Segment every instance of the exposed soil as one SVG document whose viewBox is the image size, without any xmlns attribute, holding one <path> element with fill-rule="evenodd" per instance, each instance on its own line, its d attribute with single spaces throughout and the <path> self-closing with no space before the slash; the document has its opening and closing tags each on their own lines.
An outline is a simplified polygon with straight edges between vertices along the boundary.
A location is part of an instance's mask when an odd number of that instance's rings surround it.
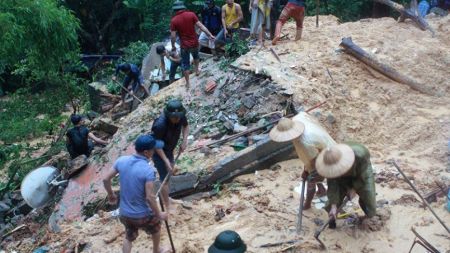
<svg viewBox="0 0 450 253">
<path fill-rule="evenodd" d="M 358 22 L 338 24 L 336 17 L 320 16 L 320 29 L 315 29 L 314 18 L 306 17 L 304 37 L 300 42 L 284 41 L 274 48 L 281 58 L 280 64 L 267 49 L 254 49 L 233 64 L 240 68 L 270 76 L 277 88 L 293 94 L 293 104 L 307 108 L 327 99 L 327 103 L 312 113 L 327 129 L 336 141 L 356 140 L 366 145 L 370 150 L 377 183 L 377 200 L 381 201 L 377 217 L 357 225 L 347 219 L 338 220 L 336 230 L 325 230 L 320 237 L 329 252 L 406 252 L 415 237 L 410 230 L 413 225 L 421 235 L 443 252 L 450 249 L 450 237 L 430 212 L 413 200 L 418 199 L 387 160 L 394 159 L 423 194 L 435 188 L 434 180 L 450 184 L 450 173 L 448 165 L 448 143 L 450 136 L 450 17 L 429 17 L 429 22 L 438 34 L 434 39 L 428 32 L 419 30 L 411 22 L 399 23 L 390 18 L 362 20 Z M 295 228 L 299 197 L 294 189 L 299 185 L 302 165 L 298 160 L 290 160 L 254 174 L 240 176 L 211 198 L 192 201 L 184 207 L 180 205 L 169 221 L 176 248 L 181 252 L 204 252 L 219 232 L 228 229 L 237 231 L 248 246 L 248 252 L 281 252 L 287 245 L 269 248 L 259 248 L 262 244 L 301 239 L 289 252 L 322 252 L 318 243 L 313 237 L 314 232 L 327 217 L 325 210 L 313 208 L 304 212 L 304 232 L 297 236 Z M 133 113 L 121 120 L 122 126 L 114 137 L 107 153 L 68 186 L 59 213 L 63 217 L 63 211 L 71 210 L 65 218 L 69 220 L 81 220 L 79 204 L 105 195 L 100 180 L 103 171 L 119 155 L 133 153 L 131 142 L 139 133 L 149 131 L 152 118 L 158 115 L 161 102 L 167 96 L 180 96 L 188 103 L 204 97 L 207 102 L 210 96 L 201 92 L 203 83 L 219 72 L 217 64 L 210 60 L 203 63 L 205 74 L 191 79 L 195 89 L 189 97 L 185 95 L 184 81 L 180 80 L 167 88 L 156 97 L 149 99 Z M 45 243 L 57 252 L 79 242 L 86 243 L 83 252 L 119 252 L 122 241 L 123 226 L 115 219 L 105 217 L 87 222 L 68 222 L 61 224 L 62 233 L 49 236 Z M 433 90 L 439 92 L 442 96 L 430 96 L 411 90 L 408 86 L 397 83 L 368 68 L 350 56 L 338 50 L 341 38 L 352 36 L 354 42 L 381 60 Z M 193 161 L 192 168 L 209 168 L 221 158 L 234 152 L 230 147 L 221 147 L 211 156 L 196 152 L 183 155 Z M 449 227 L 450 213 L 444 209 L 446 198 L 439 198 L 431 205 Z M 150 251 L 151 241 L 141 232 L 134 245 L 134 252 Z M 347 213 L 363 215 L 355 199 L 343 209 Z M 294 24 L 289 22 L 283 31 L 294 36 Z M 168 245 L 168 239 L 163 228 L 163 244 Z M 417 245 L 414 252 L 424 252 Z M 19 248 L 11 243 L 8 249 Z M 278 111 L 282 107 L 270 108 Z M 76 191 L 84 193 L 77 196 Z"/>
</svg>

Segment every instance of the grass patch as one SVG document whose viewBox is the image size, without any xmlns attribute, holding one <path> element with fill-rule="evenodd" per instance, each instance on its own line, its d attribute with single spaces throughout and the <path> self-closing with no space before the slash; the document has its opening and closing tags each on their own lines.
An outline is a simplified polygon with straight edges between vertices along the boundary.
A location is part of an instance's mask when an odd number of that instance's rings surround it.
<svg viewBox="0 0 450 253">
<path fill-rule="evenodd" d="M 63 116 L 61 116 L 61 111 L 65 104 L 59 93 L 50 89 L 37 94 L 32 94 L 25 89 L 22 89 L 15 93 L 7 100 L 0 100 L 0 130 L 0 140 L 6 143 L 12 143 L 34 138 L 47 134 L 53 135 L 59 128 L 61 123 L 65 121 Z"/>
</svg>

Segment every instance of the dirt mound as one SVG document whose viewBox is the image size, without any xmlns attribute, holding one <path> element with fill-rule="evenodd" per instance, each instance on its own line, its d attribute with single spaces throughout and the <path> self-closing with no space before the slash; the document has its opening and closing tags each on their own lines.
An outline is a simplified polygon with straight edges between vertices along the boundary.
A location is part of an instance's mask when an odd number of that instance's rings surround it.
<svg viewBox="0 0 450 253">
<path fill-rule="evenodd" d="M 367 231 L 339 221 L 337 230 L 326 230 L 320 235 L 329 250 L 335 252 L 402 252 L 409 247 L 415 237 L 409 230 L 415 224 L 423 224 L 418 232 L 432 242 L 435 247 L 444 250 L 448 248 L 448 240 L 438 234 L 445 232 L 438 222 L 429 222 L 430 211 L 418 207 L 408 195 L 412 192 L 387 161 L 394 158 L 422 193 L 434 188 L 434 179 L 449 182 L 450 174 L 447 170 L 447 150 L 450 133 L 450 17 L 428 17 L 430 24 L 438 34 L 433 39 L 428 32 L 419 30 L 410 22 L 398 23 L 392 18 L 362 20 L 358 22 L 338 24 L 336 17 L 320 16 L 320 28 L 315 28 L 315 19 L 310 17 L 305 20 L 304 38 L 300 42 L 284 41 L 274 48 L 281 60 L 280 64 L 268 49 L 255 49 L 233 63 L 236 67 L 259 74 L 263 78 L 254 81 L 241 74 L 228 78 L 228 72 L 212 61 L 203 62 L 203 75 L 192 78 L 193 89 L 190 95 L 185 94 L 184 81 L 180 80 L 164 90 L 156 97 L 149 99 L 133 113 L 121 120 L 122 126 L 114 137 L 108 153 L 67 188 L 61 209 L 79 213 L 80 208 L 69 203 L 86 203 L 104 193 L 100 181 L 103 169 L 109 166 L 119 155 L 133 153 L 131 142 L 138 134 L 150 131 L 151 120 L 157 116 L 164 100 L 170 96 L 180 96 L 191 109 L 193 130 L 214 120 L 221 109 L 229 120 L 238 117 L 239 124 L 258 125 L 258 120 L 251 113 L 259 115 L 286 109 L 288 102 L 298 108 L 308 108 L 327 99 L 327 104 L 312 113 L 329 131 L 338 142 L 352 140 L 361 142 L 368 146 L 377 180 L 377 200 L 387 200 L 372 221 L 367 221 Z M 204 252 L 222 230 L 231 229 L 237 231 L 246 243 L 250 252 L 279 252 L 290 244 L 269 248 L 260 248 L 262 244 L 298 239 L 295 228 L 299 197 L 295 189 L 299 185 L 302 165 L 297 159 L 280 163 L 275 170 L 263 170 L 251 175 L 243 175 L 227 186 L 217 185 L 218 194 L 210 198 L 191 201 L 189 205 L 177 207 L 177 212 L 169 221 L 176 248 L 182 252 Z M 92 221 L 65 225 L 61 234 L 53 235 L 45 242 L 56 252 L 61 251 L 65 240 L 86 242 L 84 252 L 117 252 L 121 249 L 123 227 L 117 220 L 100 218 Z M 441 96 L 424 95 L 381 75 L 339 50 L 340 39 L 350 36 L 359 45 L 382 61 L 430 88 L 440 92 Z M 325 211 L 312 208 L 304 212 L 304 232 L 299 243 L 290 248 L 291 252 L 321 252 L 320 246 L 311 235 L 328 217 Z M 219 147 L 209 156 L 199 152 L 185 154 L 182 158 L 191 168 L 207 170 L 221 158 L 234 152 L 230 147 Z M 205 92 L 204 88 L 211 78 L 226 91 L 224 95 Z M 151 243 L 142 232 L 134 244 L 134 250 L 148 250 Z M 449 221 L 449 214 L 443 207 L 443 199 L 431 204 L 444 221 Z M 214 124 L 205 131 L 200 130 L 201 139 L 214 138 L 208 134 L 224 131 Z M 288 23 L 284 32 L 294 35 L 294 23 Z M 352 202 L 350 212 L 360 214 L 357 202 Z M 89 190 L 77 196 L 74 192 L 83 190 L 82 186 L 91 186 Z M 168 246 L 168 238 L 163 230 L 163 244 Z M 197 117 L 199 111 L 203 111 L 208 117 Z M 90 194 L 97 191 L 94 198 Z"/>
</svg>

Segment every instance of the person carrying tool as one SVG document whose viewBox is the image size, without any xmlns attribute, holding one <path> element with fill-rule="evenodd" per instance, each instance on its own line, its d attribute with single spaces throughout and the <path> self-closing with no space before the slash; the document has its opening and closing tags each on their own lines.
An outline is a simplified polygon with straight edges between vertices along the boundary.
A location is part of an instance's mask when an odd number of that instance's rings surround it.
<svg viewBox="0 0 450 253">
<path fill-rule="evenodd" d="M 126 76 L 123 82 L 123 86 L 121 90 L 121 95 L 122 103 L 126 102 L 125 101 L 125 97 L 127 93 L 127 89 L 130 94 L 131 95 L 137 92 L 137 90 L 141 88 L 144 90 L 145 96 L 146 97 L 150 96 L 150 92 L 149 92 L 147 87 L 144 84 L 143 78 L 140 70 L 136 65 L 128 63 L 124 63 L 116 66 L 115 74 L 112 78 L 113 82 L 117 80 L 117 75 L 118 75 L 120 71 L 124 72 Z"/>
<path fill-rule="evenodd" d="M 162 72 L 162 80 L 166 80 L 166 68 L 165 64 L 164 57 L 168 58 L 170 61 L 169 83 L 170 84 L 174 82 L 176 72 L 181 63 L 181 59 L 178 48 L 176 51 L 168 51 L 163 45 L 159 45 L 156 49 L 157 54 L 160 55 L 160 65 Z"/>
<path fill-rule="evenodd" d="M 126 233 L 123 245 L 122 252 L 127 253 L 131 252 L 132 243 L 138 236 L 138 230 L 142 229 L 148 234 L 152 236 L 153 248 L 153 253 L 170 252 L 167 248 L 160 248 L 160 220 L 167 220 L 168 214 L 159 210 L 154 192 L 155 171 L 153 167 L 149 164 L 149 160 L 153 155 L 156 148 L 162 148 L 164 144 L 148 135 L 142 135 L 137 138 L 135 142 L 135 148 L 136 154 L 128 156 L 123 156 L 118 158 L 106 174 L 103 181 L 104 187 L 107 192 L 108 201 L 113 204 L 117 202 L 117 197 L 112 189 L 111 180 L 119 173 L 120 193 L 120 201 L 119 205 L 120 213 L 120 222 L 124 225 Z"/>
<path fill-rule="evenodd" d="M 174 17 L 171 20 L 170 26 L 171 36 L 172 51 L 176 51 L 175 45 L 177 33 L 181 42 L 181 66 L 186 82 L 186 88 L 189 89 L 190 85 L 189 77 L 190 73 L 190 55 L 192 55 L 194 62 L 194 67 L 196 75 L 200 75 L 199 64 L 199 43 L 196 31 L 195 30 L 196 27 L 206 33 L 211 40 L 216 39 L 207 28 L 199 21 L 197 16 L 192 12 L 186 10 L 186 7 L 183 2 L 177 0 L 173 5 L 172 9 L 175 13 Z"/>
<path fill-rule="evenodd" d="M 234 231 L 230 230 L 226 230 L 226 231 L 221 232 L 215 239 L 214 243 L 208 248 L 208 253 L 242 253 L 246 252 L 247 247 L 245 243 L 244 243 L 239 235 L 239 234 Z"/>
<path fill-rule="evenodd" d="M 84 125 L 84 121 L 82 115 L 72 114 L 70 119 L 74 127 L 67 131 L 66 136 L 66 147 L 72 159 L 84 154 L 89 157 L 94 147 L 94 143 L 90 140 L 92 140 L 97 143 L 104 145 L 108 144 L 108 141 L 102 140 L 104 139 L 99 138 L 89 131 L 87 127 Z"/>
<path fill-rule="evenodd" d="M 282 27 L 288 20 L 289 18 L 293 18 L 296 22 L 296 34 L 295 39 L 296 41 L 301 39 L 302 34 L 304 17 L 305 13 L 305 9 L 306 5 L 304 0 L 288 0 L 288 2 L 282 11 L 276 25 L 274 37 L 272 41 L 272 45 L 276 45 L 280 39 Z"/>
<path fill-rule="evenodd" d="M 317 158 L 315 163 L 318 174 L 326 178 L 328 183 L 328 189 L 327 191 L 328 201 L 325 209 L 329 212 L 330 220 L 335 221 L 339 207 L 342 203 L 344 199 L 350 192 L 355 191 L 359 197 L 359 204 L 368 219 L 376 215 L 376 198 L 375 185 L 369 150 L 361 144 L 349 142 L 345 144 L 338 144 L 323 150 Z"/>
<path fill-rule="evenodd" d="M 239 29 L 239 24 L 243 19 L 243 15 L 242 10 L 240 5 L 234 2 L 234 0 L 226 0 L 226 4 L 222 6 L 222 29 L 217 36 L 216 41 L 216 49 L 222 47 L 227 43 L 231 41 L 234 33 Z"/>
<path fill-rule="evenodd" d="M 189 127 L 186 115 L 186 110 L 179 100 L 174 99 L 167 102 L 163 113 L 153 122 L 152 129 L 152 133 L 155 138 L 164 142 L 163 154 L 154 154 L 153 157 L 154 164 L 158 171 L 161 183 L 168 174 L 175 174 L 173 169 L 175 165 L 174 151 L 178 143 L 181 134 L 183 135 L 183 139 L 179 149 L 177 157 L 187 148 L 187 139 L 189 132 Z M 164 204 L 167 208 L 167 210 L 173 210 L 169 196 L 169 185 L 167 181 L 162 187 L 161 193 Z M 166 159 L 170 161 L 171 167 L 168 166 L 165 161 Z"/>
</svg>

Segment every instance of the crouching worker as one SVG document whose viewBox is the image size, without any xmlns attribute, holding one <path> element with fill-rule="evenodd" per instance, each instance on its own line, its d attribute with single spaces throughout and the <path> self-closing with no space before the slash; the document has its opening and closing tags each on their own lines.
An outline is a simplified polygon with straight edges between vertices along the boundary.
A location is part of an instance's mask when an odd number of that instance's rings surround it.
<svg viewBox="0 0 450 253">
<path fill-rule="evenodd" d="M 97 137 L 92 133 L 88 129 L 84 124 L 83 116 L 74 113 L 71 117 L 71 121 L 74 127 L 69 130 L 66 135 L 66 147 L 72 159 L 73 159 L 81 155 L 85 155 L 89 157 L 94 147 L 94 143 L 90 140 L 96 141 L 94 142 L 105 145 L 109 142 Z"/>
<path fill-rule="evenodd" d="M 316 159 L 316 168 L 318 173 L 327 179 L 328 185 L 327 197 L 328 195 L 328 202 L 325 208 L 329 213 L 330 220 L 335 221 L 338 211 L 338 207 L 342 204 L 345 197 L 349 192 L 354 191 L 359 195 L 359 204 L 368 219 L 376 215 L 376 198 L 375 185 L 369 151 L 365 146 L 357 143 L 348 143 L 346 144 L 338 144 L 323 150 Z"/>
<path fill-rule="evenodd" d="M 117 198 L 112 189 L 111 180 L 119 173 L 120 193 L 120 202 L 119 206 L 121 223 L 125 226 L 126 236 L 123 245 L 123 253 L 131 253 L 132 243 L 138 236 L 138 230 L 142 229 L 148 234 L 152 236 L 153 246 L 153 253 L 170 252 L 169 250 L 160 248 L 160 220 L 167 220 L 168 215 L 164 212 L 160 211 L 157 204 L 154 188 L 155 174 L 155 168 L 149 165 L 149 161 L 153 155 L 155 149 L 159 149 L 163 146 L 162 142 L 156 140 L 151 136 L 147 135 L 143 135 L 138 137 L 135 143 L 136 154 L 128 156 L 123 156 L 117 159 L 113 167 L 107 173 L 103 182 L 108 195 L 109 202 L 113 204 L 117 202 Z"/>
</svg>

